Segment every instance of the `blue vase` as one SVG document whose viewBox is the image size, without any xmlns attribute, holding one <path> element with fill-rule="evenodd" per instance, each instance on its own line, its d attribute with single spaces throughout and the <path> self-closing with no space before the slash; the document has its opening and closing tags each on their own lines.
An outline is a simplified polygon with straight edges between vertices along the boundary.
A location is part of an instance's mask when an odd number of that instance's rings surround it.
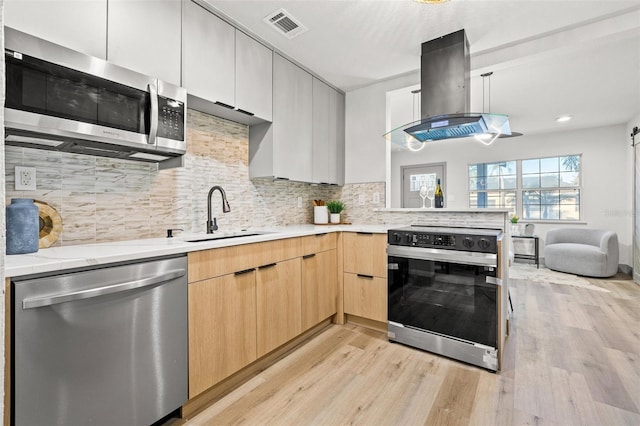
<svg viewBox="0 0 640 426">
<path fill-rule="evenodd" d="M 14 198 L 6 208 L 6 255 L 32 253 L 39 251 L 39 208 L 34 204 L 33 199 L 18 198 Z"/>
</svg>

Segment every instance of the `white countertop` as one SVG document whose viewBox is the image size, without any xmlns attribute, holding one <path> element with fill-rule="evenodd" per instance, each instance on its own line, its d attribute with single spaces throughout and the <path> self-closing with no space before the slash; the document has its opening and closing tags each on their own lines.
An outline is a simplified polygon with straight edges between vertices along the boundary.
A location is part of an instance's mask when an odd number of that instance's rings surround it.
<svg viewBox="0 0 640 426">
<path fill-rule="evenodd" d="M 5 263 L 5 277 L 14 277 L 52 272 L 98 265 L 185 253 L 195 251 L 289 238 L 332 232 L 359 232 L 386 233 L 388 229 L 402 225 L 300 225 L 278 228 L 250 229 L 246 232 L 260 233 L 259 235 L 199 242 L 186 242 L 190 239 L 207 238 L 207 234 L 178 234 L 173 238 L 161 238 L 67 246 L 42 249 L 35 253 L 19 255 L 7 255 Z M 215 234 L 225 234 L 224 230 Z"/>
<path fill-rule="evenodd" d="M 510 210 L 505 208 L 378 208 L 373 211 L 380 212 L 407 213 L 480 213 L 495 213 L 506 214 L 510 212 Z"/>
</svg>

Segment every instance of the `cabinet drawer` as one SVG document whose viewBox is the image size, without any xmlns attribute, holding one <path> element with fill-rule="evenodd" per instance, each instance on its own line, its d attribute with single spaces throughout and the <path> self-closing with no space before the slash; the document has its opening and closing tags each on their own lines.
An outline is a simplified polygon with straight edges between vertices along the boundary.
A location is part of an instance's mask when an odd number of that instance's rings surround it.
<svg viewBox="0 0 640 426">
<path fill-rule="evenodd" d="M 303 255 L 316 253 L 324 251 L 336 249 L 337 245 L 337 233 L 326 233 L 324 234 L 318 234 L 301 238 L 302 242 L 302 253 Z"/>
<path fill-rule="evenodd" d="M 359 274 L 344 273 L 344 310 L 346 314 L 350 314 L 382 322 L 387 322 L 387 280 L 379 277 L 358 275 Z"/>
<path fill-rule="evenodd" d="M 291 238 L 260 243 L 248 244 L 188 253 L 188 282 L 194 282 L 240 271 L 301 256 L 301 243 L 300 238 Z"/>
<path fill-rule="evenodd" d="M 344 234 L 343 238 L 344 258 L 344 271 L 349 273 L 370 275 L 383 278 L 387 277 L 387 257 L 386 252 L 387 238 L 387 234 L 361 233 L 355 233 L 349 232 Z"/>
</svg>

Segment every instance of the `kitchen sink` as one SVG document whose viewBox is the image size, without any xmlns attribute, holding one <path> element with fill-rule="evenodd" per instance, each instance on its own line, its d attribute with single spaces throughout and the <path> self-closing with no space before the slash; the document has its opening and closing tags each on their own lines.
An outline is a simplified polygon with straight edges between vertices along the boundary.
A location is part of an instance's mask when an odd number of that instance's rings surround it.
<svg viewBox="0 0 640 426">
<path fill-rule="evenodd" d="M 243 231 L 238 232 L 227 232 L 212 234 L 208 234 L 190 238 L 183 241 L 188 242 L 201 242 L 217 240 L 237 238 L 253 236 L 264 235 L 270 232 L 261 232 Z"/>
</svg>

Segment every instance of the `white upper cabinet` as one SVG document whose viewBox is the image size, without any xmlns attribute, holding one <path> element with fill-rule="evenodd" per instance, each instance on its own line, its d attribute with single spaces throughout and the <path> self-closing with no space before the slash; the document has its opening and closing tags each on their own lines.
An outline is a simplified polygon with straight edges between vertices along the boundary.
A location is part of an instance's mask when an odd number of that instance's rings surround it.
<svg viewBox="0 0 640 426">
<path fill-rule="evenodd" d="M 208 101 L 220 103 L 229 107 L 235 107 L 235 28 L 192 1 L 186 0 L 184 6 L 182 53 L 183 74 L 182 85 L 188 93 Z"/>
<path fill-rule="evenodd" d="M 329 145 L 329 177 L 330 183 L 334 183 L 338 185 L 344 185 L 345 179 L 345 95 L 333 89 L 330 93 L 330 101 L 329 110 L 330 108 L 329 122 L 330 136 L 333 140 Z"/>
<path fill-rule="evenodd" d="M 333 89 L 315 77 L 313 79 L 313 164 L 312 168 L 313 174 L 313 182 L 320 183 L 331 183 L 330 171 L 330 163 L 331 161 L 329 153 L 332 139 L 330 133 L 330 99 Z"/>
<path fill-rule="evenodd" d="M 24 0 L 4 0 L 4 25 L 52 42 L 95 57 L 106 59 L 106 52 L 107 0 L 78 1 Z"/>
<path fill-rule="evenodd" d="M 236 108 L 254 115 L 267 121 L 272 121 L 273 97 L 272 93 L 273 71 L 273 55 L 272 51 L 255 40 L 240 31 L 236 30 L 236 51 L 235 64 L 236 86 Z"/>
<path fill-rule="evenodd" d="M 344 95 L 321 81 L 314 77 L 313 82 L 313 182 L 343 185 L 344 181 Z"/>
<path fill-rule="evenodd" d="M 181 0 L 109 0 L 108 8 L 107 61 L 155 77 L 172 84 L 180 86 L 181 18 Z M 75 36 L 81 37 L 79 33 Z"/>
<path fill-rule="evenodd" d="M 182 56 L 182 86 L 186 88 L 189 94 L 198 98 L 190 102 L 191 107 L 219 116 L 248 124 L 272 120 L 272 51 L 191 0 L 184 0 Z"/>
<path fill-rule="evenodd" d="M 284 177 L 295 181 L 312 182 L 312 163 L 313 159 L 312 136 L 312 75 L 279 55 L 274 56 L 274 144 L 276 177 Z"/>
<path fill-rule="evenodd" d="M 279 55 L 273 54 L 273 123 L 258 124 L 250 127 L 249 134 L 250 143 L 249 150 L 249 168 L 250 178 L 280 178 L 303 182 L 312 182 L 313 175 L 312 170 L 313 153 L 312 138 L 312 76 L 301 68 Z"/>
</svg>

